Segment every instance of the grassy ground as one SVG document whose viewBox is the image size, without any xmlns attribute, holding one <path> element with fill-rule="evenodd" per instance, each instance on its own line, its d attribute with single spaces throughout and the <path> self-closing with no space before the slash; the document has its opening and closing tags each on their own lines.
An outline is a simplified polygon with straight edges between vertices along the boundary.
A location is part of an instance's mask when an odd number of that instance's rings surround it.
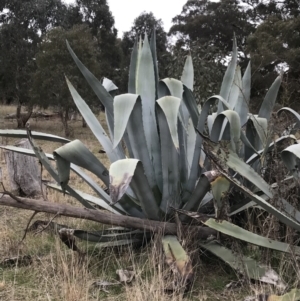
<svg viewBox="0 0 300 301">
<path fill-rule="evenodd" d="M 246 282 L 240 287 L 225 289 L 226 285 L 233 281 L 237 281 L 238 277 L 231 269 L 210 254 L 197 250 L 193 250 L 196 276 L 191 289 L 188 293 L 177 292 L 166 293 L 164 289 L 166 280 L 163 260 L 155 241 L 150 246 L 137 250 L 125 249 L 100 251 L 93 246 L 82 242 L 78 242 L 81 249 L 87 253 L 84 259 L 79 258 L 77 254 L 66 248 L 55 234 L 46 231 L 36 234 L 28 233 L 26 239 L 21 243 L 25 229 L 32 212 L 5 207 L 0 207 L 0 262 L 5 259 L 17 256 L 19 260 L 12 265 L 0 265 L 0 301 L 12 300 L 79 301 L 87 300 L 136 301 L 150 300 L 157 301 L 168 300 L 172 301 L 187 300 L 243 300 L 246 295 L 251 295 L 264 291 L 271 291 L 270 287 L 256 286 Z M 80 139 L 101 161 L 108 165 L 105 155 L 98 153 L 100 146 L 88 128 L 82 128 L 80 120 L 70 123 L 74 133 L 74 138 Z M 92 283 L 103 281 L 115 282 L 117 278 L 116 269 L 129 269 L 135 272 L 136 278 L 131 284 L 106 287 L 107 293 Z M 63 136 L 63 128 L 59 120 L 31 120 L 31 129 Z M 75 228 L 100 230 L 102 225 L 88 221 L 58 217 L 55 221 Z M 0 128 L 15 128 L 16 122 L 4 121 L 3 116 L 14 111 L 15 107 L 0 106 Z M 48 191 L 48 200 L 54 202 L 65 202 L 79 205 L 72 199 L 53 191 Z M 71 178 L 71 186 L 89 193 L 94 192 L 72 173 Z M 5 161 L 2 151 L 0 151 L 0 165 L 3 171 L 3 183 L 9 190 Z M 45 152 L 51 152 L 60 145 L 58 143 L 37 142 Z M 47 214 L 38 214 L 34 219 L 50 221 L 53 217 Z M 0 139 L 1 144 L 14 144 L 14 139 Z M 21 260 L 26 254 L 31 256 L 30 262 Z M 43 179 L 51 179 L 44 171 Z"/>
</svg>

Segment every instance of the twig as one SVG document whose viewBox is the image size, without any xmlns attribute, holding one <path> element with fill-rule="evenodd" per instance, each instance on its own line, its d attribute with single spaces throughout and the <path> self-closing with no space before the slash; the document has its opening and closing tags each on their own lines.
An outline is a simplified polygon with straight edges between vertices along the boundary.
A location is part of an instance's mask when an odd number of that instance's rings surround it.
<svg viewBox="0 0 300 301">
<path fill-rule="evenodd" d="M 40 230 L 35 232 L 35 236 L 36 235 L 46 230 L 56 217 L 60 215 L 59 211 L 58 214 L 57 212 L 53 218 L 51 218 L 51 219 L 48 223 L 44 228 Z"/>
<path fill-rule="evenodd" d="M 19 245 L 23 242 L 26 237 L 28 230 L 30 224 L 35 215 L 39 212 L 35 211 L 30 218 L 28 222 L 23 236 L 20 242 L 19 241 Z"/>
</svg>

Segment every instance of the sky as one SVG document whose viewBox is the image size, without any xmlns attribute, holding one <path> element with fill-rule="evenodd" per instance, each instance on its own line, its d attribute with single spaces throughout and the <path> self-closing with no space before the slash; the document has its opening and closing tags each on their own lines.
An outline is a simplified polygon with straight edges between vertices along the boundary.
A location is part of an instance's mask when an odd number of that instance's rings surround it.
<svg viewBox="0 0 300 301">
<path fill-rule="evenodd" d="M 186 0 L 107 0 L 110 10 L 114 16 L 115 22 L 115 26 L 118 30 L 118 36 L 121 37 L 123 36 L 123 32 L 129 31 L 133 23 L 134 19 L 140 15 L 143 11 L 149 12 L 153 12 L 154 16 L 158 19 L 162 20 L 164 25 L 164 29 L 168 32 L 172 24 L 172 18 L 181 13 L 183 5 L 188 1 Z M 64 0 L 64 2 L 69 3 L 74 3 L 74 0 Z"/>
</svg>

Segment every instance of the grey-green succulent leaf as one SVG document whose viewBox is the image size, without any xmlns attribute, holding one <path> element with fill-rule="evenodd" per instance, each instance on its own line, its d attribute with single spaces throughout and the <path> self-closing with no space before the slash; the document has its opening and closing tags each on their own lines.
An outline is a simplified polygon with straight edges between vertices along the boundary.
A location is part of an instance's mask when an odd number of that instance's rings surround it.
<svg viewBox="0 0 300 301">
<path fill-rule="evenodd" d="M 208 219 L 204 224 L 209 227 L 229 236 L 242 240 L 255 245 L 287 253 L 292 253 L 299 256 L 300 254 L 300 247 L 292 247 L 291 245 L 270 239 L 256 234 L 246 230 L 229 222 L 225 221 L 217 221 L 214 219 Z"/>
<path fill-rule="evenodd" d="M 291 173 L 295 178 L 299 179 L 300 175 L 300 169 L 299 171 L 300 165 L 300 144 L 296 144 L 292 145 L 283 150 L 281 154 L 282 159 L 285 165 Z"/>
<path fill-rule="evenodd" d="M 62 143 L 66 143 L 70 142 L 70 140 L 62 137 L 50 134 L 33 131 L 31 131 L 31 135 L 33 139 L 48 141 Z M 4 129 L 0 129 L 0 136 L 6 137 L 17 138 L 27 138 L 27 134 L 26 130 L 16 130 Z"/>
<path fill-rule="evenodd" d="M 117 149 L 113 149 L 113 145 L 110 139 L 107 135 L 105 131 L 89 107 L 81 97 L 67 78 L 66 80 L 74 101 L 78 109 L 83 117 L 95 136 L 103 147 L 109 158 L 111 162 L 115 162 L 117 160 L 125 158 L 125 155 L 120 153 Z"/>
<path fill-rule="evenodd" d="M 242 256 L 237 256 L 237 254 L 214 241 L 207 243 L 200 243 L 200 246 L 209 251 L 215 255 L 220 258 L 238 272 L 250 278 L 251 279 L 256 280 L 267 283 L 276 285 L 282 289 L 286 288 L 286 286 L 281 279 L 277 273 L 272 269 L 268 267 L 261 265 L 256 261 L 250 257 Z M 270 277 L 272 274 L 274 277 Z M 273 279 L 274 278 L 276 279 L 276 281 Z"/>
<path fill-rule="evenodd" d="M 104 106 L 107 111 L 113 116 L 113 100 L 112 96 L 108 93 L 101 83 L 84 65 L 79 59 L 74 52 L 67 41 L 66 40 L 67 47 L 74 61 L 81 72 L 90 86 L 101 102 Z"/>
<path fill-rule="evenodd" d="M 175 236 L 168 235 L 163 237 L 162 242 L 164 252 L 166 257 L 166 261 L 168 265 L 173 266 L 175 266 L 177 270 L 180 275 L 182 280 L 187 281 L 191 281 L 193 278 L 193 271 L 192 264 L 190 258 L 186 252 L 182 247 L 179 242 L 176 236 Z"/>
<path fill-rule="evenodd" d="M 280 75 L 279 75 L 271 86 L 266 95 L 259 111 L 258 116 L 266 119 L 269 120 L 273 110 L 277 97 L 278 92 L 281 85 L 282 80 L 282 76 Z"/>
<path fill-rule="evenodd" d="M 219 95 L 226 101 L 228 101 L 228 100 L 234 79 L 237 62 L 237 48 L 236 39 L 234 35 L 233 44 L 233 51 L 232 58 L 227 68 L 226 72 L 224 76 Z M 218 107 L 218 113 L 220 113 L 224 110 L 223 103 L 219 102 Z"/>
<path fill-rule="evenodd" d="M 172 140 L 177 151 L 179 152 L 179 141 L 177 127 L 178 116 L 181 99 L 171 96 L 165 96 L 165 97 L 158 99 L 157 102 L 160 107 L 164 113 L 166 118 L 172 139 Z"/>
<path fill-rule="evenodd" d="M 247 118 L 249 111 L 250 98 L 251 84 L 251 62 L 249 61 L 248 65 L 242 79 L 242 90 L 239 95 L 238 100 L 235 106 L 235 111 L 239 114 L 242 126 L 247 122 Z"/>
<path fill-rule="evenodd" d="M 192 91 L 193 91 L 194 81 L 194 71 L 192 57 L 190 53 L 187 56 L 184 67 L 183 72 L 181 78 L 181 82 L 185 85 Z"/>
</svg>

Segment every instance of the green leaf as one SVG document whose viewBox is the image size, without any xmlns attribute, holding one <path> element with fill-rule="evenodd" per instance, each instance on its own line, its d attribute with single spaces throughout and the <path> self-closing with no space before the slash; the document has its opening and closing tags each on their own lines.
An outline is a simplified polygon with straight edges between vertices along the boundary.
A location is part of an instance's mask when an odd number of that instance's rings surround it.
<svg viewBox="0 0 300 301">
<path fill-rule="evenodd" d="M 229 265 L 235 270 L 240 273 L 250 278 L 251 279 L 272 284 L 276 284 L 282 288 L 285 288 L 286 286 L 282 281 L 275 271 L 268 267 L 260 265 L 253 259 L 249 257 L 242 256 L 238 256 L 232 251 L 222 246 L 213 240 L 212 242 L 206 243 L 200 243 L 200 246 L 204 248 L 212 253 L 221 259 Z M 270 279 L 270 274 L 276 275 L 277 283 L 272 282 L 272 279 Z"/>
<path fill-rule="evenodd" d="M 193 91 L 194 79 L 194 71 L 192 58 L 190 52 L 187 56 L 184 67 L 183 72 L 181 78 L 181 82 L 185 85 L 192 91 Z"/>
<path fill-rule="evenodd" d="M 67 47 L 71 55 L 77 66 L 88 83 L 101 102 L 104 106 L 107 111 L 113 116 L 113 100 L 112 96 L 108 93 L 99 80 L 88 70 L 78 58 L 70 46 L 68 42 L 69 41 L 66 41 Z"/>
<path fill-rule="evenodd" d="M 299 171 L 300 163 L 300 144 L 296 144 L 292 145 L 283 150 L 281 154 L 282 159 L 285 165 L 291 173 L 296 179 L 299 179 L 300 175 L 300 169 Z"/>
<path fill-rule="evenodd" d="M 124 194 L 130 185 L 138 199 L 140 203 L 143 210 L 147 217 L 155 220 L 159 219 L 161 215 L 160 210 L 144 173 L 144 170 L 140 161 L 136 159 L 124 159 L 113 163 L 110 167 L 110 193 L 113 203 L 118 202 Z"/>
<path fill-rule="evenodd" d="M 219 95 L 226 101 L 228 101 L 229 96 L 233 81 L 234 81 L 235 72 L 237 63 L 237 51 L 236 38 L 234 35 L 233 44 L 233 52 L 231 61 L 228 66 L 226 72 L 224 76 Z M 223 106 L 221 102 L 219 102 L 218 109 L 218 113 L 220 113 L 224 110 Z"/>
<path fill-rule="evenodd" d="M 211 188 L 212 192 L 215 202 L 214 201 L 215 212 L 215 216 L 218 217 L 219 217 L 221 211 L 224 205 L 224 198 L 230 187 L 230 183 L 226 178 L 221 175 L 220 175 L 211 182 Z"/>
<path fill-rule="evenodd" d="M 159 128 L 160 135 L 161 139 L 161 152 L 163 184 L 163 192 L 162 199 L 160 207 L 164 212 L 169 212 L 171 206 L 178 208 L 181 202 L 180 195 L 180 183 L 179 160 L 179 155 L 173 143 L 168 124 L 166 117 L 160 106 L 157 106 L 157 117 Z"/>
<path fill-rule="evenodd" d="M 74 191 L 79 195 L 85 200 L 104 209 L 116 214 L 121 214 L 120 211 L 118 211 L 116 210 L 105 201 L 101 199 L 91 195 L 75 189 Z M 64 193 L 63 189 L 58 185 L 53 183 L 46 183 L 47 188 L 48 187 Z M 66 193 L 69 194 L 69 192 Z"/>
<path fill-rule="evenodd" d="M 109 79 L 105 77 L 104 76 L 102 84 L 104 88 L 105 88 L 107 92 L 111 92 L 119 89 L 118 88 L 110 79 Z"/>
<path fill-rule="evenodd" d="M 202 174 L 192 194 L 185 204 L 182 209 L 188 211 L 198 211 L 202 200 L 209 191 L 210 191 L 211 187 L 211 182 L 215 180 L 219 173 L 215 171 L 209 171 Z"/>
<path fill-rule="evenodd" d="M 219 114 L 216 118 L 213 125 L 211 135 L 211 140 L 218 143 L 219 139 L 230 139 L 231 143 L 231 148 L 234 152 L 238 152 L 240 147 L 241 128 L 239 114 L 231 110 L 226 110 Z M 229 123 L 223 135 L 223 137 L 220 137 L 221 131 L 225 118 L 229 121 Z M 230 132 L 227 130 L 228 128 Z"/>
<path fill-rule="evenodd" d="M 177 126 L 178 114 L 181 101 L 179 98 L 171 96 L 165 96 L 165 97 L 158 99 L 157 102 L 160 107 L 164 113 L 166 118 L 172 139 L 172 140 L 177 151 L 179 152 L 179 144 Z"/>
<path fill-rule="evenodd" d="M 240 91 L 239 97 L 237 102 L 235 106 L 235 111 L 239 114 L 242 126 L 247 122 L 247 118 L 249 111 L 250 98 L 251 86 L 251 62 L 249 61 L 248 65 L 244 74 L 242 81 L 242 91 Z"/>
<path fill-rule="evenodd" d="M 34 139 L 48 141 L 62 143 L 67 143 L 71 141 L 67 139 L 59 136 L 49 134 L 33 131 L 32 130 L 31 135 Z M 18 130 L 0 129 L 0 136 L 6 137 L 19 138 L 27 138 L 27 132 L 24 130 Z"/>
<path fill-rule="evenodd" d="M 194 154 L 196 141 L 197 135 L 192 122 L 190 118 L 188 126 L 187 139 L 187 151 L 186 151 L 188 166 L 188 178 L 190 175 L 191 167 L 193 162 L 193 158 Z"/>
<path fill-rule="evenodd" d="M 161 98 L 165 96 L 169 95 L 182 99 L 183 91 L 183 86 L 182 82 L 173 78 L 166 78 L 160 81 L 160 89 L 158 97 Z M 168 90 L 163 89 L 164 84 L 166 89 Z M 167 92 L 169 94 L 166 94 L 166 90 Z"/>
<path fill-rule="evenodd" d="M 102 163 L 96 158 L 94 154 L 90 152 L 82 142 L 78 140 L 75 140 L 55 150 L 54 154 L 55 158 L 59 157 L 69 162 L 86 169 L 90 171 L 99 177 L 104 183 L 108 188 L 109 184 L 109 175 L 108 171 Z"/>
<path fill-rule="evenodd" d="M 192 264 L 190 258 L 186 252 L 182 247 L 179 242 L 176 236 L 175 236 L 168 235 L 163 237 L 162 242 L 163 248 L 166 258 L 166 262 L 167 262 L 169 266 L 175 266 L 181 277 L 184 281 L 189 281 L 190 283 L 193 278 L 193 273 Z"/>
<path fill-rule="evenodd" d="M 242 240 L 255 245 L 287 253 L 292 253 L 296 255 L 300 255 L 300 248 L 298 247 L 292 246 L 286 243 L 284 243 L 267 238 L 261 236 L 253 233 L 233 224 L 226 221 L 217 221 L 214 219 L 208 219 L 204 224 L 209 227 L 229 236 Z"/>
<path fill-rule="evenodd" d="M 141 51 L 141 55 L 137 79 L 137 94 L 139 94 L 142 100 L 142 115 L 143 125 L 149 156 L 152 162 L 153 168 L 155 172 L 156 180 L 161 179 L 161 154 L 159 138 L 157 127 L 155 108 L 156 91 L 155 90 L 155 78 L 153 60 L 151 51 L 147 36 L 146 34 L 145 37 L 143 47 Z"/>
<path fill-rule="evenodd" d="M 240 66 L 237 65 L 236 67 L 234 79 L 232 85 L 229 96 L 228 101 L 229 105 L 234 109 L 238 101 L 240 93 L 242 90 L 242 81 L 241 70 Z"/>
<path fill-rule="evenodd" d="M 156 46 L 156 33 L 155 26 L 152 31 L 152 33 L 150 43 L 150 47 L 152 55 L 154 68 L 155 80 L 155 88 L 156 94 L 155 99 L 159 98 L 158 97 L 158 84 L 159 80 L 158 65 L 157 55 Z"/>
<path fill-rule="evenodd" d="M 269 120 L 275 104 L 277 97 L 278 92 L 281 85 L 282 80 L 282 76 L 280 75 L 279 75 L 274 82 L 268 91 L 265 97 L 258 114 L 258 117 L 267 118 L 265 119 Z"/>
<path fill-rule="evenodd" d="M 121 159 L 125 157 L 125 155 L 120 153 L 118 149 L 114 149 L 111 141 L 107 135 L 105 131 L 89 107 L 81 97 L 67 78 L 66 80 L 69 88 L 72 95 L 74 101 L 78 109 L 83 117 L 95 136 L 103 147 L 105 151 L 111 162 L 115 162 L 116 160 Z"/>
<path fill-rule="evenodd" d="M 191 89 L 187 88 L 184 84 L 183 89 L 184 87 L 183 97 L 183 101 L 186 106 L 188 110 L 193 123 L 194 127 L 197 127 L 198 120 L 200 115 L 198 109 L 197 105 L 196 100 L 193 94 L 190 90 Z"/>
<path fill-rule="evenodd" d="M 138 39 L 136 39 L 132 52 L 131 57 L 129 71 L 128 91 L 128 92 L 136 95 L 136 85 L 137 69 L 139 53 L 139 44 Z"/>
<path fill-rule="evenodd" d="M 111 241 L 107 242 L 97 243 L 94 247 L 98 249 L 100 249 L 112 247 L 131 246 L 131 247 L 134 245 L 140 245 L 142 244 L 142 240 L 140 239 L 125 239 L 123 240 Z"/>
</svg>

